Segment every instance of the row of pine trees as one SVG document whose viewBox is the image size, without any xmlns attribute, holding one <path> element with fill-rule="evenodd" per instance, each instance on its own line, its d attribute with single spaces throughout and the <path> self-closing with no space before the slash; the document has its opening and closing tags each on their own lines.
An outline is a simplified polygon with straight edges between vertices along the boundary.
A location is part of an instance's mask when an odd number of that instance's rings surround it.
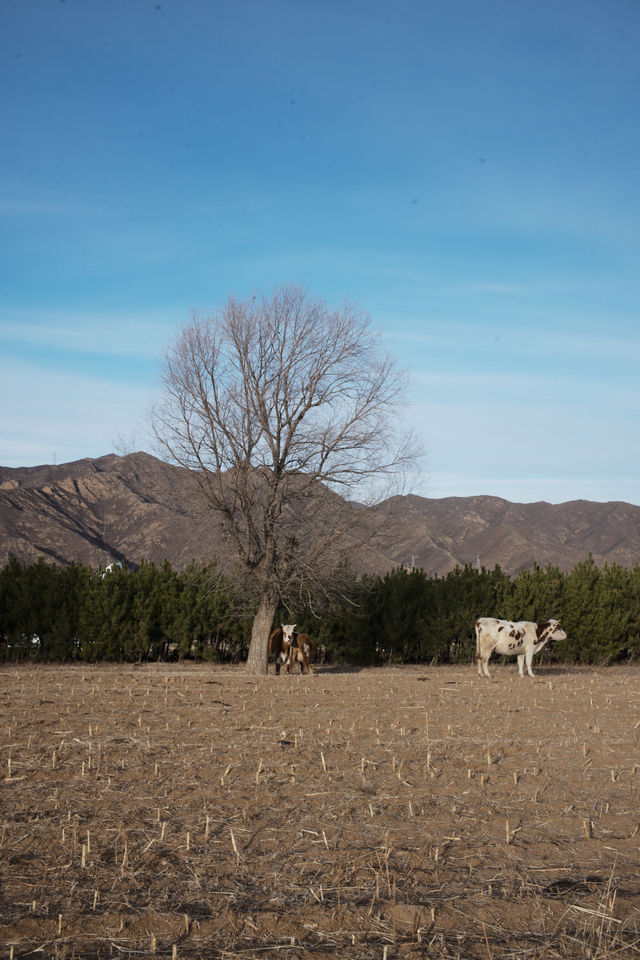
<svg viewBox="0 0 640 960">
<path fill-rule="evenodd" d="M 396 569 L 383 577 L 353 578 L 345 601 L 319 618 L 304 610 L 282 611 L 282 622 L 294 622 L 318 641 L 328 662 L 367 664 L 392 663 L 466 663 L 475 656 L 474 621 L 479 616 L 495 616 L 506 619 L 543 621 L 551 617 L 560 619 L 568 640 L 543 650 L 543 659 L 574 663 L 612 663 L 640 659 L 640 565 L 629 569 L 615 564 L 599 568 L 590 557 L 566 573 L 552 566 L 522 571 L 512 578 L 496 566 L 493 570 L 459 567 L 444 576 L 428 576 L 421 570 Z M 0 660 L 135 662 L 190 658 L 222 662 L 242 662 L 247 656 L 251 626 L 251 608 L 234 583 L 222 576 L 215 565 L 193 565 L 177 573 L 167 562 L 159 567 L 144 562 L 137 570 L 114 568 L 109 573 L 78 564 L 62 567 L 39 561 L 27 566 L 12 559 L 0 572 Z"/>
</svg>

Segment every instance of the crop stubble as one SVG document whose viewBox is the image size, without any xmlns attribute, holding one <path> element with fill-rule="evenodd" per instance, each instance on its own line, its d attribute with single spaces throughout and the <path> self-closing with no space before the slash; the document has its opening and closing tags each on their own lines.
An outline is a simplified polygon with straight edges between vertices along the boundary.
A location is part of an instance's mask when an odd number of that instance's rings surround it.
<svg viewBox="0 0 640 960">
<path fill-rule="evenodd" d="M 403 667 L 344 672 L 318 669 L 314 676 L 251 678 L 241 668 L 165 664 L 149 666 L 5 666 L 0 672 L 0 939 L 7 957 L 70 957 L 335 958 L 457 957 L 502 958 L 632 957 L 640 947 L 640 667 L 573 669 L 541 667 L 535 680 L 519 680 L 513 665 L 493 667 L 494 681 L 477 679 L 473 667 Z"/>
</svg>

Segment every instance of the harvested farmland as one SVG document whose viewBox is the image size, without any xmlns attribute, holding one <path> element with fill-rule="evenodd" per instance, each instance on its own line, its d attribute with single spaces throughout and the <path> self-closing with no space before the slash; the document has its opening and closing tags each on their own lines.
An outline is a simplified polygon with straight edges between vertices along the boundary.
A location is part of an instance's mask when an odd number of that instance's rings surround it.
<svg viewBox="0 0 640 960">
<path fill-rule="evenodd" d="M 313 676 L 250 677 L 239 667 L 182 664 L 83 666 L 5 665 L 0 672 L 0 940 L 6 957 L 78 957 L 309 958 L 595 958 L 636 956 L 640 945 L 640 667 L 587 668 L 538 667 L 535 679 L 519 680 L 514 664 L 495 664 L 492 681 L 478 679 L 474 667 L 386 667 L 344 672 L 320 667 Z"/>
</svg>

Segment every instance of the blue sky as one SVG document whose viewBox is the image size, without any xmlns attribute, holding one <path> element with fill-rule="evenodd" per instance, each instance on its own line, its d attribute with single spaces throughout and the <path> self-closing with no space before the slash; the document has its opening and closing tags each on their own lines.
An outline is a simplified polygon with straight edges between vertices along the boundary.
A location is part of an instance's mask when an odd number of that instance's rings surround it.
<svg viewBox="0 0 640 960">
<path fill-rule="evenodd" d="M 331 302 L 353 300 L 369 313 L 411 376 L 409 419 L 422 433 L 427 454 L 417 492 L 430 497 L 492 494 L 515 501 L 622 500 L 640 504 L 640 188 L 640 4 L 635 0 L 399 0 L 393 4 L 376 0 L 0 0 L 0 465 L 26 466 L 151 447 L 144 414 L 156 395 L 161 356 L 193 309 L 210 311 L 227 299 L 295 282 Z"/>
</svg>

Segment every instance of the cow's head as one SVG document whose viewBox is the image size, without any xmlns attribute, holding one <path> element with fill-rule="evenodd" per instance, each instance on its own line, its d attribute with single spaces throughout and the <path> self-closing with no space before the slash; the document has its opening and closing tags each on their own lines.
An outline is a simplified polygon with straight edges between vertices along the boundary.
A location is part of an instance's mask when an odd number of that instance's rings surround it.
<svg viewBox="0 0 640 960">
<path fill-rule="evenodd" d="M 281 626 L 283 636 L 283 640 L 289 645 L 293 643 L 296 636 L 296 629 L 295 631 L 296 624 L 282 625 Z"/>
<path fill-rule="evenodd" d="M 559 621 L 551 618 L 549 621 L 543 624 L 538 627 L 538 634 L 539 640 L 552 641 L 561 641 L 567 639 L 567 635 L 560 625 Z"/>
</svg>

